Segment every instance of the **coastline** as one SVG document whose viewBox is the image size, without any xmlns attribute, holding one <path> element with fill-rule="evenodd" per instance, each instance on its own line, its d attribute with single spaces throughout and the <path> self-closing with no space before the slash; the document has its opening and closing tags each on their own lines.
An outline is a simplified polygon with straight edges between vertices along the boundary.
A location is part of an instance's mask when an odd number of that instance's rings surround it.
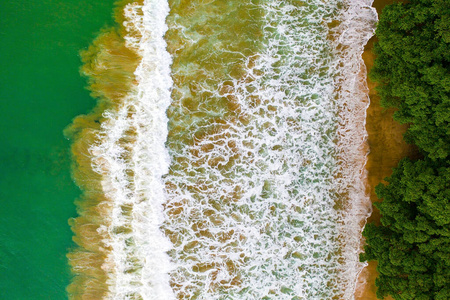
<svg viewBox="0 0 450 300">
<path fill-rule="evenodd" d="M 375 193 L 375 188 L 379 183 L 384 182 L 384 179 L 392 174 L 392 170 L 403 157 L 416 157 L 418 149 L 413 145 L 407 144 L 403 139 L 403 135 L 408 128 L 408 124 L 400 124 L 392 119 L 395 109 L 391 108 L 387 109 L 380 107 L 380 99 L 375 89 L 377 85 L 376 83 L 367 78 L 367 84 L 369 88 L 370 105 L 367 110 L 366 127 L 368 135 L 369 154 L 366 168 L 368 173 L 367 180 L 371 203 L 379 201 Z M 378 275 L 376 268 L 376 262 L 371 261 L 368 265 L 361 273 L 358 280 L 359 289 L 355 292 L 355 300 L 373 300 L 377 299 L 376 292 L 375 280 Z M 367 69 L 368 73 L 374 64 L 375 56 L 372 51 L 376 36 L 375 36 L 367 43 L 363 55 L 363 59 Z M 381 10 L 386 6 L 396 1 L 393 0 L 375 0 L 373 5 L 377 10 L 379 17 L 381 14 Z M 372 214 L 366 221 L 379 223 L 380 215 L 379 210 L 374 207 Z M 386 299 L 393 299 L 389 297 Z"/>
<path fill-rule="evenodd" d="M 384 178 L 392 173 L 392 167 L 396 166 L 399 160 L 405 156 L 412 155 L 415 153 L 414 148 L 404 142 L 402 136 L 408 126 L 400 125 L 392 120 L 392 115 L 394 111 L 393 109 L 386 110 L 380 107 L 379 100 L 374 89 L 376 84 L 367 80 L 367 83 L 370 91 L 369 94 L 371 102 L 370 106 L 367 110 L 366 128 L 368 133 L 368 144 L 370 148 L 370 152 L 366 166 L 368 173 L 367 183 L 370 190 L 370 198 L 372 202 L 378 201 L 373 188 Z M 359 284 L 362 288 L 356 292 L 356 299 L 376 299 L 374 281 L 376 276 L 375 263 L 371 263 L 361 272 Z M 374 56 L 371 51 L 374 39 L 371 39 L 365 48 L 363 59 L 368 71 L 373 65 Z M 379 220 L 379 214 L 375 211 L 367 221 Z M 374 6 L 386 5 L 394 1 L 375 1 Z M 96 128 L 97 124 L 90 124 Z"/>
</svg>

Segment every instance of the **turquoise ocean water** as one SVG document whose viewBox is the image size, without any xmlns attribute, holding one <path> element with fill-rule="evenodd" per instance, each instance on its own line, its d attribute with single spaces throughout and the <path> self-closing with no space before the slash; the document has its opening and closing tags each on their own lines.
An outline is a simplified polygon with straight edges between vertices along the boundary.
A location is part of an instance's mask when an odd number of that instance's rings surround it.
<svg viewBox="0 0 450 300">
<path fill-rule="evenodd" d="M 81 64 L 78 54 L 79 50 L 86 47 L 101 28 L 112 22 L 113 0 L 37 0 L 0 1 L 0 126 L 1 130 L 0 147 L 0 299 L 14 300 L 29 299 L 67 299 L 65 289 L 71 279 L 66 257 L 67 249 L 73 246 L 71 239 L 72 235 L 67 220 L 76 214 L 73 201 L 80 194 L 70 175 L 69 141 L 64 138 L 62 131 L 76 115 L 87 112 L 93 106 L 93 100 L 84 88 L 86 84 L 78 70 Z"/>
</svg>

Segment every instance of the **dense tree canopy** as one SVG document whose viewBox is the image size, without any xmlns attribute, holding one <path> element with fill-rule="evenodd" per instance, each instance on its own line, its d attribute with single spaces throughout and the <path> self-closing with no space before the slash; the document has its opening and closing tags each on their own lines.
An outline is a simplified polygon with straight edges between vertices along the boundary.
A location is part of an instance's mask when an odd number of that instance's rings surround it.
<svg viewBox="0 0 450 300">
<path fill-rule="evenodd" d="M 422 300 L 430 299 L 445 300 L 450 299 L 450 0 L 412 0 L 404 4 L 398 3 L 388 6 L 383 10 L 376 33 L 379 41 L 374 48 L 377 57 L 370 75 L 372 79 L 379 83 L 378 91 L 384 106 L 399 108 L 394 117 L 398 122 L 411 124 L 404 139 L 417 145 L 424 155 L 423 159 L 415 161 L 403 159 L 387 180 L 388 184 L 380 184 L 376 189 L 377 196 L 383 201 L 374 205 L 381 211 L 381 225 L 369 224 L 365 227 L 363 234 L 366 238 L 365 252 L 360 257 L 362 261 L 378 261 L 377 296 L 381 299 L 388 295 L 401 300 L 417 299 Z"/>
<path fill-rule="evenodd" d="M 396 299 L 450 299 L 450 167 L 430 160 L 419 160 L 414 162 L 405 158 L 394 171 L 392 176 L 388 179 L 389 185 L 380 184 L 376 189 L 377 195 L 384 200 L 374 205 L 382 212 L 381 227 L 369 223 L 364 230 L 367 244 L 365 248 L 365 253 L 361 255 L 361 260 L 377 260 L 379 275 L 376 282 L 378 289 L 377 294 L 380 299 L 389 294 Z"/>
<path fill-rule="evenodd" d="M 401 123 L 412 123 L 405 137 L 408 142 L 414 143 L 427 153 L 433 159 L 450 157 L 450 0 L 413 0 L 406 4 L 398 3 L 386 6 L 382 13 L 376 32 L 379 41 L 374 48 L 377 58 L 370 74 L 371 78 L 381 84 L 378 91 L 382 99 L 382 104 L 387 107 L 395 107 L 399 109 L 393 117 Z"/>
</svg>

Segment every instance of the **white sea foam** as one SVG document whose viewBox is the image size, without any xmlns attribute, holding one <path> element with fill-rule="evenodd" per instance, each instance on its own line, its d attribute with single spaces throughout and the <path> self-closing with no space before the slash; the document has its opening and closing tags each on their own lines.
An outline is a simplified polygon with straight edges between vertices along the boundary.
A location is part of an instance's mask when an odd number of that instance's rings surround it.
<svg viewBox="0 0 450 300">
<path fill-rule="evenodd" d="M 366 111 L 369 105 L 368 89 L 366 81 L 366 69 L 362 56 L 364 47 L 373 34 L 377 20 L 377 14 L 375 8 L 371 7 L 373 0 L 363 0 L 359 1 L 350 1 L 341 12 L 342 22 L 337 29 L 338 37 L 334 46 L 337 50 L 337 55 L 342 57 L 334 84 L 339 87 L 338 94 L 339 126 L 337 131 L 339 138 L 337 145 L 339 156 L 338 184 L 340 193 L 346 194 L 349 201 L 344 202 L 344 209 L 340 211 L 339 221 L 344 235 L 343 256 L 345 258 L 343 268 L 346 279 L 345 285 L 347 288 L 344 299 L 352 299 L 355 292 L 358 276 L 367 263 L 360 263 L 358 258 L 362 248 L 361 233 L 367 218 L 371 212 L 371 204 L 370 197 L 366 192 L 367 176 L 365 168 L 368 154 L 366 124 Z"/>
<path fill-rule="evenodd" d="M 176 139 L 170 140 L 168 146 L 174 163 L 165 179 L 170 186 L 164 228 L 170 235 L 175 247 L 170 253 L 176 267 L 171 273 L 177 295 L 207 299 L 353 299 L 356 279 L 363 265 L 358 262 L 361 229 L 370 209 L 369 199 L 365 193 L 365 111 L 368 101 L 364 66 L 361 59 L 363 47 L 373 33 L 376 16 L 370 1 L 328 1 L 312 0 L 296 6 L 279 1 L 265 1 L 263 5 L 266 12 L 264 33 L 265 50 L 253 57 L 244 58 L 242 63 L 248 66 L 246 75 L 239 79 L 228 77 L 218 87 L 201 81 L 197 85 L 214 97 L 231 97 L 240 105 L 239 117 L 229 117 L 213 108 L 202 108 L 206 116 L 220 116 L 225 122 L 189 122 L 189 129 L 192 135 L 199 132 L 214 132 L 190 145 L 180 145 Z M 176 86 L 183 98 L 191 96 L 183 87 Z M 185 29 L 186 39 L 195 40 L 195 34 Z M 330 31 L 333 22 L 339 25 Z"/>
<path fill-rule="evenodd" d="M 124 99 L 118 111 L 107 111 L 103 114 L 106 120 L 102 123 L 99 143 L 91 147 L 90 151 L 93 156 L 93 168 L 103 176 L 102 186 L 106 197 L 113 200 L 112 214 L 106 225 L 98 229 L 108 233 L 108 238 L 103 242 L 111 248 L 105 264 L 101 267 L 107 270 L 109 291 L 106 299 L 173 299 L 174 295 L 170 287 L 168 273 L 172 268 L 166 252 L 171 248 L 170 243 L 160 230 L 160 225 L 163 221 L 162 206 L 165 201 L 164 187 L 161 178 L 168 170 L 169 158 L 164 145 L 167 137 L 167 117 L 165 113 L 170 103 L 170 91 L 172 84 L 170 73 L 171 58 L 167 51 L 163 36 L 167 29 L 165 19 L 169 11 L 168 2 L 155 0 L 146 0 L 142 6 L 136 3 L 128 4 L 125 8 L 126 19 L 124 26 L 133 34 L 125 37 L 127 46 L 137 51 L 143 57 L 135 73 L 137 84 Z M 140 33 L 136 39 L 136 30 Z"/>
<path fill-rule="evenodd" d="M 202 108 L 206 116 L 220 117 L 222 121 L 205 122 L 189 118 L 188 136 L 200 132 L 210 132 L 190 145 L 184 145 L 182 140 L 170 139 L 168 145 L 173 162 L 167 175 L 170 160 L 165 145 L 167 134 L 167 118 L 165 112 L 170 103 L 170 59 L 163 36 L 166 30 L 165 19 L 170 9 L 165 1 L 147 0 L 142 7 L 137 4 L 126 5 L 126 28 L 141 35 L 126 36 L 128 47 L 135 49 L 143 58 L 135 73 L 138 84 L 128 95 L 118 112 L 106 111 L 100 135 L 101 142 L 91 147 L 95 169 L 102 174 L 105 195 L 114 201 L 110 224 L 99 229 L 108 233 L 106 244 L 112 248 L 104 266 L 109 275 L 109 299 L 173 299 L 177 297 L 204 299 L 353 299 L 356 279 L 363 265 L 357 261 L 360 248 L 360 232 L 370 207 L 365 191 L 365 113 L 368 103 L 364 64 L 361 59 L 363 47 L 372 34 L 376 17 L 370 1 L 310 0 L 307 4 L 294 6 L 281 1 L 269 0 L 262 3 L 265 13 L 264 50 L 252 57 L 244 57 L 242 63 L 247 66 L 246 75 L 240 78 L 226 77 L 217 86 L 202 81 L 195 83 L 214 98 L 229 97 L 239 105 L 239 113 L 229 116 L 213 108 Z M 186 39 L 197 40 L 196 33 L 184 27 Z M 188 97 L 186 86 L 175 86 L 175 90 Z M 187 119 L 175 114 L 173 123 L 182 122 Z M 160 229 L 161 225 L 172 241 L 173 246 Z M 338 25 L 332 29 L 327 26 L 334 22 Z"/>
</svg>

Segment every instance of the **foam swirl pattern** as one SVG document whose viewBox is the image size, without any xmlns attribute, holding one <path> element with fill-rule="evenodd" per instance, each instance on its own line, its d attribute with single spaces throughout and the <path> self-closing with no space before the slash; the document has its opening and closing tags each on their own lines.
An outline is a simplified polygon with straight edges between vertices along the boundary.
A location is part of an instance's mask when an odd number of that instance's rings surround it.
<svg viewBox="0 0 450 300">
<path fill-rule="evenodd" d="M 307 1 L 190 1 L 186 6 L 174 1 L 168 21 L 169 27 L 168 38 L 169 50 L 174 57 L 173 72 L 174 82 L 173 103 L 168 111 L 170 131 L 167 145 L 172 159 L 170 171 L 165 178 L 169 202 L 165 206 L 166 219 L 163 228 L 175 247 L 170 253 L 176 267 L 170 274 L 175 293 L 182 299 L 352 299 L 357 275 L 363 267 L 358 261 L 360 231 L 369 210 L 364 184 L 365 109 L 368 104 L 360 55 L 365 44 L 372 34 L 376 17 L 368 2 L 311 0 Z"/>
<path fill-rule="evenodd" d="M 365 111 L 368 104 L 365 70 L 361 57 L 364 46 L 373 33 L 376 16 L 369 0 L 225 0 L 146 0 L 131 3 L 124 1 L 117 18 L 120 28 L 103 33 L 84 54 L 83 73 L 90 77 L 90 89 L 101 100 L 90 115 L 77 117 L 69 130 L 74 138 L 75 179 L 84 191 L 78 206 L 80 216 L 71 222 L 78 248 L 68 255 L 75 278 L 68 289 L 71 299 L 309 299 L 353 299 L 358 275 L 364 266 L 358 260 L 361 244 L 361 231 L 371 206 L 365 191 L 365 172 L 366 152 Z"/>
</svg>

